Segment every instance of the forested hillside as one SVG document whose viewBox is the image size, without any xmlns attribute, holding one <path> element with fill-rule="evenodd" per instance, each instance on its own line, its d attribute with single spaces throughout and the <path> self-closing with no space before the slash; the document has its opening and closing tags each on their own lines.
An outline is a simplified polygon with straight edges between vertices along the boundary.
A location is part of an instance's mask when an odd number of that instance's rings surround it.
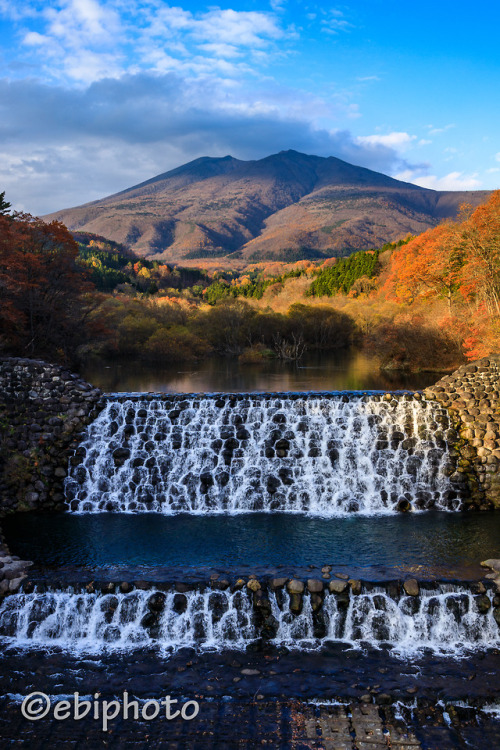
<svg viewBox="0 0 500 750">
<path fill-rule="evenodd" d="M 463 206 L 458 222 L 448 221 L 417 236 L 408 236 L 376 248 L 337 258 L 286 263 L 275 262 L 251 264 L 239 271 L 201 264 L 197 268 L 140 259 L 124 246 L 97 235 L 80 232 L 71 233 L 60 222 L 47 223 L 25 214 L 11 214 L 9 205 L 0 194 L 0 290 L 2 294 L 0 347 L 3 352 L 75 362 L 90 353 L 163 362 L 200 359 L 215 354 L 237 357 L 243 362 L 255 362 L 269 357 L 296 360 L 307 351 L 332 351 L 339 347 L 364 346 L 376 355 L 382 367 L 409 369 L 451 369 L 467 358 L 476 358 L 500 350 L 500 190 L 479 207 Z"/>
</svg>

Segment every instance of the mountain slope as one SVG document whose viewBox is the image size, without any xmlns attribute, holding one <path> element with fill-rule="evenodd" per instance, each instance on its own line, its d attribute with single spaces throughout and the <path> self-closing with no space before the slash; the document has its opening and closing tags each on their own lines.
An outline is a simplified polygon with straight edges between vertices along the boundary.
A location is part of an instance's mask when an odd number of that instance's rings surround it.
<svg viewBox="0 0 500 750">
<path fill-rule="evenodd" d="M 461 203 L 469 202 L 476 206 L 490 195 L 485 190 L 471 193 L 437 192 L 399 181 L 379 173 L 349 164 L 334 157 L 324 158 L 287 151 L 254 161 L 241 161 L 229 156 L 218 158 L 203 157 L 116 194 L 81 206 L 56 212 L 44 218 L 61 220 L 71 229 L 91 232 L 128 245 L 139 255 L 170 260 L 224 256 L 229 254 L 251 260 L 312 257 L 344 250 L 370 248 L 399 238 L 409 233 L 418 233 L 446 218 L 455 216 Z"/>
</svg>

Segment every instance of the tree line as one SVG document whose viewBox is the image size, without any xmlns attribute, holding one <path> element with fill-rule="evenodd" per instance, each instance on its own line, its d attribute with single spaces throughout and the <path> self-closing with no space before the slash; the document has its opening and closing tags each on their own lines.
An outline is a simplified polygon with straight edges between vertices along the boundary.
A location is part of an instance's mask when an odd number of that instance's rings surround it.
<svg viewBox="0 0 500 750">
<path fill-rule="evenodd" d="M 214 354 L 238 357 L 249 362 L 268 357 L 297 358 L 306 350 L 329 351 L 361 341 L 392 367 L 428 367 L 431 363 L 452 367 L 464 357 L 475 358 L 500 351 L 500 191 L 494 192 L 488 201 L 474 210 L 465 205 L 457 222 L 446 222 L 416 237 L 409 237 L 372 251 L 361 251 L 320 269 L 310 262 L 280 273 L 279 266 L 270 265 L 241 272 L 178 267 L 137 257 L 125 247 L 95 235 L 72 233 L 58 221 L 47 223 L 26 213 L 12 212 L 4 193 L 0 193 L 0 345 L 2 353 L 75 363 L 90 352 L 162 362 L 202 358 Z"/>
</svg>

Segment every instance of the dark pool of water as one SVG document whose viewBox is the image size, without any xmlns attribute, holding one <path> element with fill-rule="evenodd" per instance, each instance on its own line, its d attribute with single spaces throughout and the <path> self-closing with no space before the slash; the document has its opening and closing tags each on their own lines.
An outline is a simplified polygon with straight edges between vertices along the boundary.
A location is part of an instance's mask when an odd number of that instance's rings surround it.
<svg viewBox="0 0 500 750">
<path fill-rule="evenodd" d="M 480 575 L 479 561 L 500 556 L 500 513 L 471 514 L 427 512 L 427 513 L 385 517 L 321 519 L 280 513 L 206 517 L 188 515 L 166 516 L 155 514 L 104 514 L 90 515 L 54 514 L 21 514 L 3 519 L 4 532 L 12 553 L 35 562 L 38 567 L 81 567 L 104 572 L 104 568 L 139 570 L 145 576 L 161 569 L 179 568 L 184 572 L 212 569 L 241 572 L 285 568 L 294 571 L 330 564 L 339 570 L 357 570 L 358 574 L 385 571 L 385 576 L 411 573 L 419 577 L 464 578 Z"/>
<path fill-rule="evenodd" d="M 271 360 L 256 364 L 240 364 L 237 359 L 213 358 L 197 363 L 184 363 L 168 366 L 149 365 L 136 361 L 114 361 L 94 360 L 88 361 L 81 371 L 83 377 L 106 392 L 234 392 L 362 390 L 377 390 L 422 389 L 436 382 L 441 376 L 437 373 L 408 373 L 380 371 L 376 360 L 361 352 L 341 351 L 335 354 L 306 357 L 297 364 Z"/>
</svg>

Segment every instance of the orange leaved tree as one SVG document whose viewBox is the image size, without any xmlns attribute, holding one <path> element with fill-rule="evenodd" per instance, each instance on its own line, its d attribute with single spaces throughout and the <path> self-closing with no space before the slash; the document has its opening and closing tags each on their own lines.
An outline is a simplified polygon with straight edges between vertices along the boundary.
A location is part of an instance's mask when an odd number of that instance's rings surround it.
<svg viewBox="0 0 500 750">
<path fill-rule="evenodd" d="M 500 316 L 500 190 L 496 190 L 491 196 L 487 202 L 477 208 L 461 226 L 461 243 L 466 262 L 462 274 L 461 291 L 466 299 L 485 303 L 489 315 Z"/>
<path fill-rule="evenodd" d="M 450 308 L 455 294 L 459 288 L 461 271 L 464 261 L 464 254 L 459 242 L 457 225 L 443 224 L 425 232 L 399 248 L 392 255 L 391 272 L 385 287 L 385 291 L 394 293 L 398 299 L 411 303 L 418 297 L 438 296 L 446 299 Z"/>
</svg>

